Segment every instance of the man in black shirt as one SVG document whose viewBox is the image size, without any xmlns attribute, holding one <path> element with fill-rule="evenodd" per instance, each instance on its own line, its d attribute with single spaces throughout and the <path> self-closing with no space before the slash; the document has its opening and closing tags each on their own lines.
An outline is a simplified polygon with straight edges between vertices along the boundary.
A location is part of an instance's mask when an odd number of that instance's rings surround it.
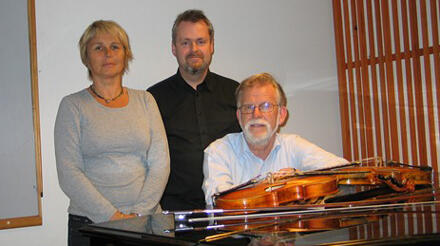
<svg viewBox="0 0 440 246">
<path fill-rule="evenodd" d="M 175 20 L 172 31 L 172 51 L 179 65 L 177 73 L 169 78 L 152 86 L 148 90 L 154 97 L 159 107 L 166 130 L 170 152 L 171 168 L 170 177 L 161 201 L 162 208 L 168 210 L 180 210 L 199 209 L 205 207 L 204 194 L 201 188 L 203 179 L 202 165 L 203 161 L 203 150 L 213 141 L 229 133 L 241 131 L 236 118 L 235 91 L 239 83 L 208 71 L 214 49 L 214 31 L 211 23 L 201 10 L 187 10 L 179 15 Z"/>
</svg>

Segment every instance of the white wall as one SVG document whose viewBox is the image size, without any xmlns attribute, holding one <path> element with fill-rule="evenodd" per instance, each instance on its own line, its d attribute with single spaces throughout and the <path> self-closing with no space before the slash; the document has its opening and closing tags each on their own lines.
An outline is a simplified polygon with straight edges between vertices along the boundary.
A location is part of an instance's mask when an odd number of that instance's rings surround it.
<svg viewBox="0 0 440 246">
<path fill-rule="evenodd" d="M 171 26 L 177 14 L 189 8 L 198 8 L 204 10 L 213 23 L 215 30 L 215 53 L 211 70 L 239 81 L 252 74 L 262 72 L 269 72 L 275 75 L 287 91 L 290 119 L 283 132 L 294 132 L 339 155 L 342 154 L 332 18 L 330 0 L 280 0 L 276 1 L 256 0 L 167 0 L 163 1 L 145 0 L 75 0 L 36 0 L 37 45 L 42 149 L 44 196 L 42 200 L 43 226 L 4 230 L 0 231 L 0 245 L 66 245 L 67 213 L 68 199 L 59 188 L 55 164 L 53 140 L 53 128 L 59 102 L 63 96 L 80 90 L 90 85 L 85 68 L 80 61 L 77 42 L 87 25 L 97 19 L 113 19 L 125 28 L 130 37 L 135 59 L 131 65 L 129 74 L 125 76 L 124 85 L 133 88 L 143 89 L 175 73 L 178 68 L 170 49 Z"/>
</svg>

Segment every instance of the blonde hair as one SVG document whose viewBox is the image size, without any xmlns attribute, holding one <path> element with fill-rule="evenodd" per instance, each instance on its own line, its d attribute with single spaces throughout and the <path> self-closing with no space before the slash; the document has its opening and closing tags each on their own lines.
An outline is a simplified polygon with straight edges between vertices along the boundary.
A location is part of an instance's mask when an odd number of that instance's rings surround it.
<svg viewBox="0 0 440 246">
<path fill-rule="evenodd" d="M 133 55 L 131 49 L 128 36 L 124 29 L 119 25 L 115 22 L 110 20 L 98 20 L 89 25 L 82 35 L 79 41 L 78 45 L 80 50 L 80 54 L 82 62 L 88 69 L 88 75 L 91 80 L 92 73 L 88 67 L 87 44 L 91 40 L 99 33 L 106 33 L 110 34 L 119 39 L 119 40 L 124 48 L 125 54 L 124 69 L 124 73 L 128 71 L 129 67 L 129 62 L 133 59 Z"/>
</svg>

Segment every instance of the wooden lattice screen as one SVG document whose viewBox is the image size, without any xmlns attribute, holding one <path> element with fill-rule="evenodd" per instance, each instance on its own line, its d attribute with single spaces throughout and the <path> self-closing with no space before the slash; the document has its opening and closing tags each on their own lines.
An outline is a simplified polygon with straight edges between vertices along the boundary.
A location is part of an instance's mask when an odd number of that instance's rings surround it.
<svg viewBox="0 0 440 246">
<path fill-rule="evenodd" d="M 440 101 L 439 10 L 440 0 L 333 0 L 334 27 L 339 85 L 341 119 L 344 157 L 353 161 L 375 156 L 381 156 L 388 160 L 393 160 L 420 166 L 432 166 L 434 175 L 434 183 L 438 186 L 438 168 L 440 147 L 439 136 Z M 407 225 L 397 225 L 391 215 L 387 224 L 371 225 L 363 230 L 353 231 L 353 238 L 368 238 L 367 234 L 396 235 L 407 230 L 411 232 L 422 230 L 428 232 L 439 231 L 440 221 L 435 225 L 425 219 L 429 214 L 408 219 Z"/>
<path fill-rule="evenodd" d="M 341 120 L 342 124 L 344 157 L 353 161 L 374 156 L 381 156 L 387 159 L 418 165 L 429 165 L 437 172 L 439 159 L 440 66 L 439 49 L 439 0 L 333 0 L 335 33 L 339 83 Z"/>
</svg>

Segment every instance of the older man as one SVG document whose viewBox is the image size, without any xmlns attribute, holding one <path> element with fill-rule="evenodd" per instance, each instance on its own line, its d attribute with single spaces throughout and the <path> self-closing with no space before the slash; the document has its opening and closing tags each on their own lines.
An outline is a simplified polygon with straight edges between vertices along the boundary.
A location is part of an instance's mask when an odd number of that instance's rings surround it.
<svg viewBox="0 0 440 246">
<path fill-rule="evenodd" d="M 286 99 L 285 94 L 281 87 L 270 74 L 265 73 L 252 76 L 243 81 L 236 90 L 237 108 L 236 115 L 243 131 L 239 133 L 232 133 L 210 144 L 204 151 L 204 178 L 203 187 L 206 202 L 209 206 L 212 202 L 212 195 L 243 183 L 257 176 L 287 168 L 293 168 L 303 171 L 345 164 L 347 161 L 332 154 L 296 135 L 290 134 L 277 134 L 279 126 L 285 123 L 287 116 Z"/>
</svg>

